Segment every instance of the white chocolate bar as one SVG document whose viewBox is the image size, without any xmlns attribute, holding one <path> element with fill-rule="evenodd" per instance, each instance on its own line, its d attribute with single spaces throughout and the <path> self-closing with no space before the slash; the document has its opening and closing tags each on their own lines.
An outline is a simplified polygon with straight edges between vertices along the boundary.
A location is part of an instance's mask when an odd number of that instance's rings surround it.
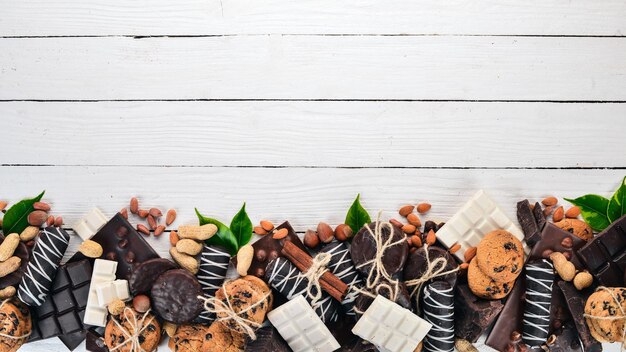
<svg viewBox="0 0 626 352">
<path fill-rule="evenodd" d="M 484 190 L 480 190 L 466 203 L 460 209 L 442 228 L 437 231 L 436 236 L 448 249 L 457 243 L 462 247 L 453 254 L 463 262 L 465 252 L 468 248 L 477 246 L 483 237 L 490 232 L 499 229 L 505 230 L 509 232 L 523 243 L 526 255 L 529 253 L 529 249 L 524 241 L 524 235 L 520 228 L 512 222 L 510 218 L 506 215 L 502 208 L 495 203 L 491 197 L 486 194 Z"/>
<path fill-rule="evenodd" d="M 325 352 L 331 352 L 341 347 L 325 325 L 302 295 L 299 295 L 268 313 L 267 316 L 270 321 L 289 345 L 294 352 L 314 351 Z"/>
<path fill-rule="evenodd" d="M 72 227 L 75 233 L 79 235 L 83 241 L 87 240 L 94 236 L 107 222 L 108 220 L 104 214 L 97 208 L 94 208 L 85 215 Z"/>
<path fill-rule="evenodd" d="M 111 284 L 116 278 L 115 274 L 117 269 L 117 262 L 103 259 L 96 259 L 94 263 L 92 276 L 89 290 L 89 294 L 83 320 L 84 324 L 96 326 L 105 327 L 106 323 L 107 312 L 106 308 L 100 306 L 97 290 L 97 287 L 102 284 Z"/>
<path fill-rule="evenodd" d="M 404 308 L 380 295 L 378 295 L 370 306 L 365 312 L 355 325 L 352 330 L 354 334 L 372 343 L 382 352 L 413 352 L 417 346 L 424 338 L 433 325 Z"/>
<path fill-rule="evenodd" d="M 101 307 L 105 307 L 116 299 L 125 300 L 129 299 L 130 295 L 127 280 L 116 280 L 114 281 L 109 281 L 100 283 L 96 285 L 96 290 L 98 305 Z"/>
</svg>

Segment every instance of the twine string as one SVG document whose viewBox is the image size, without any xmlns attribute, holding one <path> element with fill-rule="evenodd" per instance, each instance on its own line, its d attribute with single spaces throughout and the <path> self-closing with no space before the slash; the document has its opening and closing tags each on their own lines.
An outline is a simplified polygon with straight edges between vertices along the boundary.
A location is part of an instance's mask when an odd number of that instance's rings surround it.
<svg viewBox="0 0 626 352">
<path fill-rule="evenodd" d="M 12 336 L 7 334 L 1 333 L 0 332 L 0 337 L 9 338 L 7 339 L 15 340 L 19 340 L 27 338 L 32 333 L 28 332 L 30 333 L 19 336 Z M 8 301 L 9 303 L 10 299 L 4 299 L 0 305 L 0 310 Z M 8 321 L 5 321 L 3 325 L 8 323 Z"/>
<path fill-rule="evenodd" d="M 298 274 L 302 277 L 306 278 L 308 282 L 306 289 L 307 296 L 311 299 L 310 306 L 315 306 L 318 301 L 322 298 L 322 290 L 320 284 L 320 280 L 323 274 L 329 270 L 327 267 L 332 257 L 331 253 L 318 253 L 313 259 L 311 267 L 305 272 Z"/>
<path fill-rule="evenodd" d="M 122 332 L 126 337 L 124 341 L 116 345 L 108 351 L 112 352 L 115 351 L 130 343 L 130 351 L 135 352 L 144 352 L 144 351 L 139 340 L 141 334 L 149 325 L 155 317 L 153 316 L 146 322 L 145 320 L 151 310 L 146 311 L 138 321 L 137 316 L 131 308 L 125 306 L 123 313 L 124 317 L 132 329 L 132 333 L 125 328 L 115 317 L 111 317 L 114 323 Z M 128 318 L 130 314 L 131 318 Z"/>
<path fill-rule="evenodd" d="M 614 302 L 619 308 L 621 316 L 597 316 L 590 314 L 586 313 L 582 315 L 586 318 L 601 320 L 609 321 L 620 320 L 626 320 L 626 312 L 622 306 L 620 302 L 614 292 L 608 288 L 604 286 L 599 286 L 596 290 L 596 292 L 601 290 L 606 292 L 610 295 Z M 620 346 L 620 351 L 624 351 L 624 345 L 626 341 L 623 340 L 626 338 L 626 321 L 623 326 L 622 333 L 622 343 Z"/>
<path fill-rule="evenodd" d="M 204 310 L 211 314 L 215 314 L 218 318 L 215 321 L 222 321 L 231 320 L 241 328 L 241 330 L 253 340 L 256 340 L 255 330 L 261 326 L 262 324 L 242 317 L 241 314 L 246 313 L 264 302 L 270 296 L 271 292 L 269 292 L 262 297 L 259 301 L 237 312 L 235 312 L 228 294 L 227 295 L 225 287 L 228 282 L 225 282 L 219 289 L 223 290 L 226 302 L 223 301 L 214 297 L 197 296 L 197 298 L 203 301 Z"/>
</svg>

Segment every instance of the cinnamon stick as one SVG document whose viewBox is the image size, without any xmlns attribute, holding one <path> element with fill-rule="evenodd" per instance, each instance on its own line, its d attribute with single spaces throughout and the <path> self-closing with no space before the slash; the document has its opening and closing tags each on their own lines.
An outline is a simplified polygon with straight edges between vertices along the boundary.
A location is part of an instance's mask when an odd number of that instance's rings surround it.
<svg viewBox="0 0 626 352">
<path fill-rule="evenodd" d="M 283 255 L 293 263 L 301 272 L 305 272 L 309 270 L 313 262 L 313 258 L 304 251 L 289 241 L 285 241 L 283 248 L 281 251 Z M 341 302 L 345 296 L 349 288 L 347 284 L 346 284 L 330 272 L 326 271 L 321 277 L 319 283 L 321 288 L 338 301 Z"/>
</svg>

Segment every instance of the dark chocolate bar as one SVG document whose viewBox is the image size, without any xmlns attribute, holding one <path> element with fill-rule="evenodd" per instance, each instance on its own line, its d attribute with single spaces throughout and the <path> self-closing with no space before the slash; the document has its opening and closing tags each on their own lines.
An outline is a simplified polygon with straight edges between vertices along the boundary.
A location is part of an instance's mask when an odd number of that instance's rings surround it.
<svg viewBox="0 0 626 352">
<path fill-rule="evenodd" d="M 416 289 L 415 285 L 411 285 L 410 281 L 421 278 L 426 273 L 428 266 L 426 255 L 425 247 L 422 247 L 410 253 L 403 273 L 403 277 L 411 294 L 413 294 L 412 290 Z M 445 259 L 445 266 L 442 272 L 448 272 L 458 268 L 458 263 L 457 262 L 448 251 L 440 247 L 432 246 L 428 246 L 428 260 L 432 263 L 439 258 Z M 448 274 L 437 277 L 428 281 L 428 282 L 444 280 L 448 282 L 453 288 L 456 284 L 458 272 L 453 272 Z M 419 297 L 420 292 L 416 292 L 414 297 Z M 434 269 L 439 270 L 439 265 Z"/>
<path fill-rule="evenodd" d="M 307 291 L 308 281 L 295 266 L 287 258 L 279 257 L 269 263 L 265 275 L 266 281 L 275 289 L 289 300 L 297 296 L 302 294 L 307 301 L 311 303 L 312 299 L 308 296 Z M 311 306 L 324 323 L 328 323 L 337 320 L 337 314 L 338 302 L 324 291 L 320 300 Z M 315 288 L 313 287 L 311 292 L 315 294 Z"/>
<path fill-rule="evenodd" d="M 555 334 L 548 338 L 547 346 L 550 352 L 583 352 L 577 333 L 576 329 L 570 324 L 564 326 L 559 334 Z"/>
<path fill-rule="evenodd" d="M 504 306 L 501 300 L 490 300 L 482 299 L 473 294 L 466 284 L 460 284 L 456 286 L 455 305 L 455 336 L 469 341 L 475 343 L 478 339 L 487 329 L 497 317 L 502 310 Z"/>
<path fill-rule="evenodd" d="M 129 280 L 132 272 L 132 268 L 133 264 L 138 263 L 154 258 L 159 258 L 159 256 L 149 244 L 145 240 L 128 222 L 119 212 L 95 234 L 92 240 L 99 243 L 103 248 L 103 254 L 101 258 L 118 262 L 116 274 L 117 279 L 122 279 Z"/>
<path fill-rule="evenodd" d="M 243 351 L 258 352 L 290 352 L 291 350 L 286 342 L 272 325 L 269 325 L 256 330 L 256 340 L 248 339 Z"/>
<path fill-rule="evenodd" d="M 60 266 L 51 289 L 51 293 L 41 305 L 34 308 L 33 317 L 33 327 L 29 342 L 58 336 L 67 347 L 71 350 L 75 349 L 85 338 L 85 327 L 83 323 L 83 318 L 87 301 L 92 272 L 92 266 L 89 260 L 85 259 Z"/>
<path fill-rule="evenodd" d="M 91 328 L 87 330 L 86 337 L 86 350 L 90 352 L 107 352 L 109 351 L 104 341 L 104 328 Z"/>
<path fill-rule="evenodd" d="M 601 285 L 609 287 L 620 287 L 624 285 L 624 280 L 626 268 L 626 216 L 622 216 L 585 245 L 577 253 L 588 269 Z"/>
<path fill-rule="evenodd" d="M 204 245 L 200 260 L 199 269 L 196 277 L 202 287 L 205 297 L 209 298 L 214 296 L 215 292 L 222 286 L 227 272 L 231 257 L 227 251 L 219 247 Z M 196 319 L 195 322 L 206 324 L 212 323 L 216 315 L 203 310 Z"/>
<path fill-rule="evenodd" d="M 517 215 L 518 221 L 521 227 L 524 234 L 524 238 L 527 244 L 532 247 L 538 242 L 541 236 L 541 232 L 542 228 L 540 228 L 535 217 L 532 209 L 528 200 L 524 200 L 517 203 Z"/>
<path fill-rule="evenodd" d="M 540 203 L 536 202 L 532 210 L 536 222 L 538 226 L 541 231 L 543 229 L 547 222 L 546 217 L 544 213 Z"/>
<path fill-rule="evenodd" d="M 70 237 L 69 234 L 62 229 L 57 227 L 47 227 L 41 231 L 33 249 L 26 271 L 21 280 L 17 293 L 20 300 L 30 306 L 39 306 L 43 304 L 55 278 L 59 264 L 68 246 Z"/>
<path fill-rule="evenodd" d="M 513 288 L 506 300 L 506 302 L 491 331 L 488 336 L 485 344 L 499 351 L 504 351 L 510 343 L 510 337 L 513 332 L 521 333 L 522 329 L 522 319 L 524 303 L 524 298 L 526 287 L 524 270 L 517 279 Z"/>
<path fill-rule="evenodd" d="M 331 242 L 323 247 L 320 252 L 332 254 L 328 268 L 331 272 L 349 286 L 348 292 L 341 303 L 347 315 L 355 317 L 354 307 L 355 301 L 359 294 L 357 288 L 361 287 L 363 283 L 351 259 L 349 248 L 345 242 Z"/>
<path fill-rule="evenodd" d="M 581 341 L 585 352 L 598 352 L 602 351 L 602 346 L 591 334 L 584 318 L 584 309 L 586 301 L 585 295 L 574 287 L 572 283 L 563 281 L 559 281 L 558 286 L 561 290 L 565 298 L 565 301 L 573 318 L 573 322 L 578 332 L 578 335 Z"/>
<path fill-rule="evenodd" d="M 550 310 L 552 294 L 552 287 L 554 279 L 554 269 L 552 263 L 547 259 L 528 262 L 525 267 L 526 275 L 526 292 L 523 323 L 523 342 L 531 347 L 538 347 L 545 344 L 549 335 L 550 321 Z"/>
<path fill-rule="evenodd" d="M 541 233 L 541 238 L 532 249 L 529 258 L 530 260 L 537 259 L 547 259 L 552 252 L 560 252 L 569 257 L 577 269 L 582 269 L 583 265 L 575 255 L 575 252 L 586 244 L 586 241 L 564 230 L 563 230 L 551 223 L 547 223 Z"/>
<path fill-rule="evenodd" d="M 423 343 L 423 350 L 427 352 L 435 352 L 454 351 L 455 324 L 454 319 L 454 287 L 445 281 L 435 281 L 425 286 L 423 297 L 422 306 L 425 320 L 432 324 L 432 328 L 428 332 Z"/>
<path fill-rule="evenodd" d="M 373 261 L 380 249 L 377 245 L 374 235 L 378 229 L 381 234 L 381 239 L 383 243 L 387 242 L 392 245 L 385 249 L 380 258 L 384 269 L 389 275 L 393 275 L 401 271 L 404 267 L 408 257 L 408 242 L 405 240 L 406 236 L 401 230 L 389 223 L 385 222 L 375 222 L 364 225 L 354 237 L 351 246 L 351 256 L 356 268 L 364 277 L 368 276 L 373 267 Z"/>
<path fill-rule="evenodd" d="M 306 248 L 289 223 L 286 221 L 275 229 L 287 229 L 288 233 L 287 236 L 281 239 L 275 239 L 270 235 L 263 236 L 261 239 L 253 243 L 254 253 L 253 259 L 248 272 L 249 275 L 254 275 L 260 278 L 264 277 L 267 266 L 274 258 L 282 257 L 281 250 L 282 250 L 284 241 L 290 241 L 301 249 L 306 252 Z M 236 265 L 236 257 L 234 261 Z"/>
</svg>

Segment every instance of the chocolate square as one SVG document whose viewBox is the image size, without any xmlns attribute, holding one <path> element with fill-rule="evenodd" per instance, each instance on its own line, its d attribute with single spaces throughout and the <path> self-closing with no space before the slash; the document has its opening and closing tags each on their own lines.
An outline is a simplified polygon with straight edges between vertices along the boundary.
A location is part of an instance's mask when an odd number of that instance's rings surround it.
<svg viewBox="0 0 626 352">
<path fill-rule="evenodd" d="M 81 330 L 83 327 L 82 323 L 74 311 L 70 311 L 66 313 L 58 316 L 58 321 L 64 335 Z"/>
<path fill-rule="evenodd" d="M 57 292 L 62 289 L 68 286 L 69 284 L 69 279 L 67 274 L 65 270 L 57 270 L 57 274 L 56 275 L 53 283 L 52 290 L 53 292 Z"/>
<path fill-rule="evenodd" d="M 45 317 L 54 313 L 55 309 L 52 299 L 49 298 L 45 300 L 41 306 L 35 307 L 35 311 L 38 317 Z"/>
<path fill-rule="evenodd" d="M 78 309 L 83 309 L 86 307 L 89 291 L 89 285 L 84 285 L 74 290 L 73 293 L 74 300 L 77 304 Z"/>
<path fill-rule="evenodd" d="M 82 265 L 82 262 L 76 262 L 72 263 L 67 263 L 66 268 L 67 273 L 70 278 L 73 288 L 78 287 L 84 284 L 89 284 L 91 280 L 91 266 Z"/>
<path fill-rule="evenodd" d="M 602 285 L 610 287 L 620 287 L 624 285 L 624 275 L 626 268 L 626 216 L 623 216 L 614 222 L 608 227 L 585 245 L 577 253 L 586 266 L 598 281 Z"/>
<path fill-rule="evenodd" d="M 61 330 L 59 326 L 57 321 L 56 316 L 49 316 L 38 321 L 38 326 L 40 331 L 41 339 L 45 339 L 57 336 L 61 334 Z"/>
<path fill-rule="evenodd" d="M 66 346 L 70 351 L 72 351 L 78 347 L 85 338 L 85 334 L 86 334 L 85 330 L 79 330 L 68 334 L 59 336 L 59 338 Z"/>
<path fill-rule="evenodd" d="M 70 287 L 56 293 L 52 297 L 53 301 L 56 309 L 57 315 L 65 313 L 70 310 L 74 309 L 76 307 Z"/>
</svg>

